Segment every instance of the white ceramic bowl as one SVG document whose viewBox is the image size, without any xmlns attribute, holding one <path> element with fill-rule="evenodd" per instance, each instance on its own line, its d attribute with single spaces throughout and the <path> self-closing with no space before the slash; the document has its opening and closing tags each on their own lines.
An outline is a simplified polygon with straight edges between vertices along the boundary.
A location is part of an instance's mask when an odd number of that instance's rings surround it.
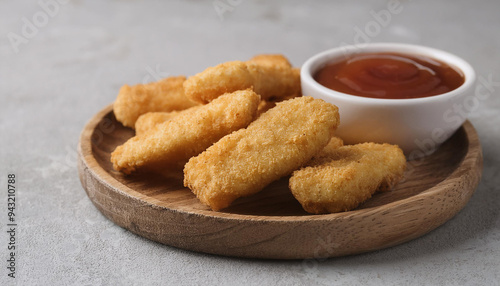
<svg viewBox="0 0 500 286">
<path fill-rule="evenodd" d="M 474 90 L 473 86 L 476 78 L 473 68 L 464 60 L 447 52 L 427 47 L 415 45 L 394 43 L 375 43 L 359 46 L 341 47 L 320 53 L 307 60 L 301 68 L 301 81 L 303 94 L 322 99 L 339 107 L 340 117 L 340 125 L 336 133 L 347 144 L 353 144 L 365 142 L 389 143 L 399 145 L 410 160 L 430 154 L 462 125 L 467 116 L 467 110 L 464 106 L 473 94 Z M 429 97 L 410 99 L 379 99 L 351 95 L 332 90 L 320 84 L 313 79 L 313 75 L 326 64 L 342 60 L 352 54 L 369 52 L 394 52 L 404 54 L 425 56 L 439 60 L 459 69 L 465 77 L 464 83 L 456 89 L 446 93 Z"/>
</svg>

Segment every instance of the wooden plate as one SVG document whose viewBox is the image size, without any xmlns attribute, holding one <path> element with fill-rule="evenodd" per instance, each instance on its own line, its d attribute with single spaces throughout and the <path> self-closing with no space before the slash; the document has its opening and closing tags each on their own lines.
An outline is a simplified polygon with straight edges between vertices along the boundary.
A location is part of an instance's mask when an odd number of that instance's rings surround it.
<svg viewBox="0 0 500 286">
<path fill-rule="evenodd" d="M 270 185 L 256 195 L 238 200 L 229 208 L 221 212 L 215 212 L 202 205 L 182 183 L 182 173 L 173 173 L 163 176 L 148 174 L 125 176 L 113 170 L 110 161 L 110 154 L 116 147 L 134 135 L 134 131 L 121 125 L 113 115 L 112 106 L 108 106 L 93 117 L 82 132 L 79 145 L 79 168 L 80 180 L 90 199 L 103 214 L 118 225 L 146 238 L 168 245 L 190 250 L 223 255 L 243 257 L 286 259 L 322 258 L 353 254 L 376 250 L 396 245 L 418 237 L 434 229 L 451 218 L 464 207 L 478 185 L 482 169 L 482 153 L 476 132 L 470 122 L 466 122 L 458 131 L 433 154 L 417 161 L 409 161 L 404 180 L 393 191 L 377 194 L 355 211 L 324 215 L 310 215 L 304 212 L 288 189 L 288 178 L 284 178 Z"/>
</svg>

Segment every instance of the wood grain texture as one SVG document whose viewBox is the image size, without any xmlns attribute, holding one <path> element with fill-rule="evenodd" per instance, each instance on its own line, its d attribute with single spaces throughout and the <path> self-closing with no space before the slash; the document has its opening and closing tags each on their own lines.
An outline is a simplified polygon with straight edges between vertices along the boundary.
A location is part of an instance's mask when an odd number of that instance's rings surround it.
<svg viewBox="0 0 500 286">
<path fill-rule="evenodd" d="M 468 121 L 432 155 L 416 161 L 410 161 L 403 181 L 393 191 L 377 194 L 354 211 L 323 215 L 310 215 L 303 211 L 288 189 L 288 177 L 276 181 L 254 196 L 238 199 L 231 207 L 216 213 L 200 203 L 189 189 L 183 187 L 181 171 L 162 174 L 138 174 L 127 176 L 113 170 L 109 155 L 116 147 L 134 135 L 134 131 L 124 127 L 113 117 L 112 106 L 108 106 L 93 117 L 87 124 L 82 132 L 78 149 L 79 153 L 78 167 L 81 183 L 94 205 L 107 217 L 118 225 L 146 238 L 168 245 L 195 251 L 229 256 L 276 259 L 298 259 L 334 257 L 372 251 L 396 245 L 410 240 L 429 232 L 447 221 L 463 208 L 474 192 L 480 180 L 482 169 L 482 152 L 476 132 Z"/>
</svg>

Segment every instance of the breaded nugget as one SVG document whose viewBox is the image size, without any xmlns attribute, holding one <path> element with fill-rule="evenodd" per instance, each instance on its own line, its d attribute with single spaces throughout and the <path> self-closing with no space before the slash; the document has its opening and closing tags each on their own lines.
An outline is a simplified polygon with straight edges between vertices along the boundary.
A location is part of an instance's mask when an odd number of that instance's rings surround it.
<svg viewBox="0 0 500 286">
<path fill-rule="evenodd" d="M 333 136 L 323 150 L 318 154 L 313 157 L 317 158 L 315 157 L 320 157 L 327 156 L 327 155 L 343 145 L 343 141 L 341 138 L 334 136 Z"/>
<path fill-rule="evenodd" d="M 242 129 L 224 137 L 198 156 L 191 158 L 184 168 L 184 185 L 190 188 L 202 202 L 214 210 L 219 210 L 228 206 L 239 197 L 251 195 L 258 192 L 268 184 L 292 172 L 307 162 L 317 153 L 327 145 L 339 123 L 339 116 L 337 107 L 322 100 L 309 97 L 300 97 L 286 101 L 281 102 L 250 124 L 246 129 Z"/>
<path fill-rule="evenodd" d="M 295 92 L 284 96 L 279 95 L 278 97 L 270 97 L 269 101 L 277 102 L 290 99 L 295 97 L 302 96 L 300 84 L 300 68 L 293 68 L 291 64 L 286 57 L 280 54 L 262 54 L 260 55 L 256 55 L 245 63 L 253 63 L 262 66 L 266 66 L 270 67 L 277 66 L 281 66 L 284 68 L 292 68 L 293 77 L 299 79 L 298 83 L 299 87 L 294 89 Z"/>
<path fill-rule="evenodd" d="M 156 126 L 164 122 L 173 118 L 181 112 L 175 111 L 170 112 L 149 112 L 140 116 L 135 123 L 135 128 L 136 136 L 140 136 L 148 131 L 152 129 Z M 186 111 L 190 109 L 186 109 Z"/>
<path fill-rule="evenodd" d="M 166 112 L 176 110 L 182 110 L 199 104 L 188 99 L 184 94 L 183 83 L 186 78 L 183 76 L 165 78 L 157 82 L 145 84 L 140 84 L 132 86 L 124 85 L 120 90 L 116 100 L 113 106 L 115 116 L 119 122 L 128 127 L 134 128 L 135 123 L 139 116 L 148 112 L 156 112 L 161 111 Z"/>
<path fill-rule="evenodd" d="M 291 64 L 286 57 L 280 54 L 261 54 L 253 57 L 245 63 L 251 63 L 256 64 L 262 66 L 272 67 L 276 66 L 280 66 L 284 68 L 292 68 L 293 77 L 299 79 L 298 83 L 299 87 L 294 89 L 295 92 L 284 96 L 279 95 L 277 98 L 272 96 L 268 99 L 271 101 L 277 102 L 294 98 L 302 95 L 301 91 L 300 82 L 300 68 L 293 68 Z"/>
<path fill-rule="evenodd" d="M 300 73 L 295 69 L 280 64 L 276 65 L 264 64 L 260 64 L 256 62 L 248 62 L 235 61 L 223 63 L 214 67 L 209 67 L 204 71 L 188 78 L 183 84 L 185 94 L 193 101 L 201 103 L 207 103 L 225 93 L 243 89 L 251 88 L 265 100 L 272 98 L 282 98 L 291 95 L 300 94 Z"/>
<path fill-rule="evenodd" d="M 272 101 L 262 100 L 261 101 L 258 107 L 257 113 L 257 117 L 258 117 L 272 108 L 273 108 L 276 106 L 276 102 Z"/>
<path fill-rule="evenodd" d="M 289 186 L 294 196 L 306 211 L 314 214 L 331 213 L 352 210 L 372 196 L 378 190 L 389 190 L 402 178 L 406 165 L 406 159 L 401 149 L 396 145 L 368 143 L 350 145 L 329 149 L 323 149 L 322 154 L 309 162 L 307 166 L 294 172 L 289 181 Z"/>
<path fill-rule="evenodd" d="M 288 67 L 291 68 L 292 66 L 286 57 L 280 54 L 261 54 L 253 57 L 249 60 L 248 59 L 247 63 L 253 63 L 261 65 L 267 65 L 269 66 L 280 65 L 284 67 Z"/>
<path fill-rule="evenodd" d="M 270 109 L 276 106 L 276 103 L 279 102 L 295 98 L 296 97 L 303 96 L 300 94 L 294 94 L 281 98 L 277 98 L 279 99 L 272 98 L 268 100 L 262 100 L 260 104 L 259 105 L 258 112 L 258 116 L 266 112 Z"/>
<path fill-rule="evenodd" d="M 301 91 L 300 82 L 300 68 L 293 68 L 291 64 L 286 57 L 280 54 L 263 54 L 259 55 L 256 55 L 245 63 L 252 63 L 257 64 L 261 66 L 266 66 L 270 67 L 277 66 L 281 66 L 285 68 L 291 68 L 294 77 L 299 79 L 299 87 L 295 89 L 295 93 L 292 93 L 285 96 L 271 97 L 267 101 L 273 102 L 277 102 L 294 98 L 302 95 Z"/>
<path fill-rule="evenodd" d="M 296 81 L 295 83 L 296 85 L 287 95 L 278 97 L 271 97 L 271 100 L 284 100 L 302 96 L 301 82 L 300 79 L 300 68 L 292 68 L 291 71 L 291 77 L 297 80 Z"/>
<path fill-rule="evenodd" d="M 111 160 L 115 169 L 128 174 L 139 168 L 153 169 L 157 170 L 163 167 L 172 167 L 178 163 L 184 163 L 191 157 L 200 153 L 224 136 L 234 131 L 245 127 L 255 118 L 257 107 L 260 101 L 260 96 L 250 90 L 243 90 L 222 96 L 208 104 L 200 107 L 189 112 L 185 112 L 159 125 L 141 136 L 135 136 L 117 148 L 111 155 Z"/>
<path fill-rule="evenodd" d="M 135 124 L 135 128 L 136 136 L 140 136 L 145 133 L 162 123 L 184 113 L 188 112 L 192 112 L 196 109 L 201 107 L 203 105 L 197 105 L 199 106 L 194 106 L 187 109 L 181 111 L 161 112 L 149 112 L 140 116 L 137 120 Z"/>
</svg>

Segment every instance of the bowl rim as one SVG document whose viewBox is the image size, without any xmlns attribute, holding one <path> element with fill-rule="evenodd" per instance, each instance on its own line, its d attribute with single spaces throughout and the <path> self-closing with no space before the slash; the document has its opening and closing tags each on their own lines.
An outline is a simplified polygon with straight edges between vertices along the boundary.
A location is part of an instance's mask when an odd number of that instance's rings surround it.
<svg viewBox="0 0 500 286">
<path fill-rule="evenodd" d="M 333 99 L 338 99 L 360 103 L 365 103 L 379 105 L 410 105 L 426 103 L 433 103 L 443 101 L 447 101 L 452 98 L 463 93 L 473 86 L 476 80 L 476 75 L 474 70 L 470 64 L 463 59 L 449 52 L 430 47 L 419 45 L 389 42 L 383 42 L 379 43 L 371 43 L 359 45 L 343 46 L 327 50 L 314 55 L 305 61 L 301 68 L 300 74 L 303 87 L 307 85 L 324 96 Z M 326 87 L 317 82 L 313 77 L 314 72 L 320 67 L 341 57 L 345 57 L 350 48 L 352 54 L 356 53 L 375 52 L 397 52 L 403 54 L 417 54 L 440 60 L 460 70 L 464 76 L 464 83 L 455 89 L 445 93 L 427 97 L 404 99 L 390 99 L 363 97 L 336 91 Z"/>
</svg>

